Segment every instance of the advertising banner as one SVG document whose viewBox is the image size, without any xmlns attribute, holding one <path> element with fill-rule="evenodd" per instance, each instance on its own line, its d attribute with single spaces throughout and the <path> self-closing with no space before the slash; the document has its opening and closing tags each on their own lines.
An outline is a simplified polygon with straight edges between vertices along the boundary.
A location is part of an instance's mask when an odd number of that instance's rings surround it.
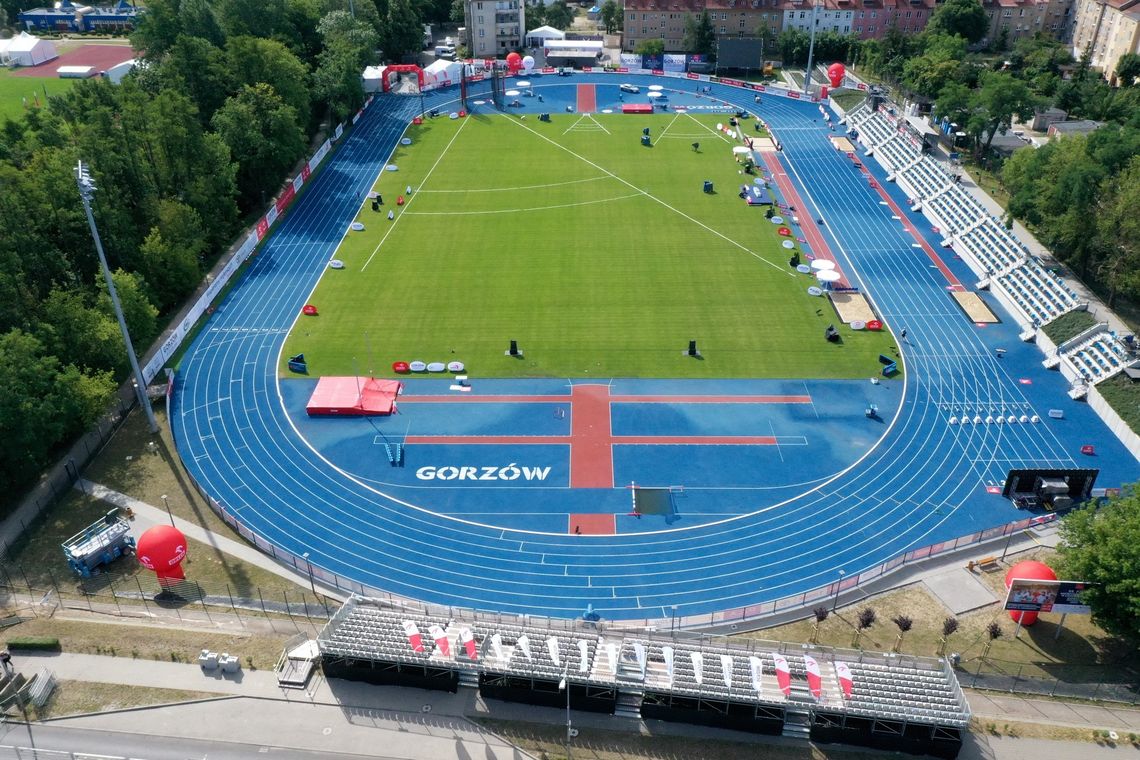
<svg viewBox="0 0 1140 760">
<path fill-rule="evenodd" d="M 1081 601 L 1081 594 L 1091 585 L 1084 582 L 1036 580 L 1029 579 L 1014 579 L 1011 583 L 1005 605 L 1006 611 L 1049 612 L 1075 614 L 1091 614 L 1091 609 Z"/>
<path fill-rule="evenodd" d="M 686 70 L 686 55 L 682 54 L 664 54 L 664 70 L 668 72 L 682 72 Z"/>
<path fill-rule="evenodd" d="M 620 62 L 622 67 L 631 68 L 640 68 L 642 64 L 642 56 L 637 54 L 627 53 L 622 53 L 620 57 Z"/>
</svg>

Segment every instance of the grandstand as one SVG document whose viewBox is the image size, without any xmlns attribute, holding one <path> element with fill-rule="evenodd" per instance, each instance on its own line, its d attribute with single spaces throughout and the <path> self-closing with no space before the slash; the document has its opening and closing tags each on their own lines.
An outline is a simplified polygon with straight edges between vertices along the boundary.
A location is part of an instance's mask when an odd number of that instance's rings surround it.
<svg viewBox="0 0 1140 760">
<path fill-rule="evenodd" d="M 447 608 L 395 606 L 379 600 L 354 596 L 336 613 L 317 638 L 325 675 L 330 677 L 456 692 L 460 687 L 478 688 L 483 697 L 548 706 L 562 706 L 623 717 L 667 720 L 948 757 L 956 757 L 971 713 L 950 664 L 940 659 L 875 654 L 757 641 L 741 642 L 722 638 L 624 630 L 585 620 L 568 621 L 497 614 L 479 614 Z"/>
<path fill-rule="evenodd" d="M 1042 267 L 1019 240 L 962 188 L 939 162 L 922 154 L 920 148 L 889 110 L 872 110 L 866 103 L 850 111 L 846 118 L 848 126 L 900 185 L 910 193 L 931 221 L 939 227 L 948 245 L 955 246 L 982 280 L 978 285 L 992 288 L 1014 315 L 1020 318 L 1026 328 L 1035 328 L 1083 305 L 1078 297 L 1063 280 Z"/>
</svg>

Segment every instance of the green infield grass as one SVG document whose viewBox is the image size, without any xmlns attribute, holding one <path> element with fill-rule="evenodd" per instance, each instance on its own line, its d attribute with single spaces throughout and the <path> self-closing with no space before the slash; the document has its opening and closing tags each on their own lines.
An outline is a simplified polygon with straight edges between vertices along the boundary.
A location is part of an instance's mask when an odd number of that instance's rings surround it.
<svg viewBox="0 0 1140 760">
<path fill-rule="evenodd" d="M 25 110 L 25 99 L 28 107 L 33 107 L 37 99 L 41 106 L 46 106 L 45 88 L 48 95 L 60 95 L 70 90 L 80 80 L 68 79 L 14 76 L 11 71 L 0 70 L 0 123 L 5 119 L 19 120 Z"/>
<path fill-rule="evenodd" d="M 400 146 L 390 161 L 399 171 L 382 171 L 374 187 L 384 198 L 379 214 L 361 199 L 363 231 L 349 231 L 336 255 L 346 267 L 327 270 L 311 299 L 321 315 L 299 319 L 288 339 L 281 359 L 304 352 L 312 375 L 390 374 L 393 361 L 463 361 L 471 373 L 483 377 L 855 378 L 878 374 L 878 353 L 894 354 L 890 334 L 852 331 L 840 323 L 829 301 L 806 293 L 815 280 L 788 267 L 790 255 L 762 208 L 749 208 L 738 196 L 740 184 L 753 182 L 733 157 L 734 144 L 714 129 L 727 116 L 662 114 L 650 116 L 554 114 L 551 122 L 501 115 L 431 120 L 408 129 L 409 146 Z M 832 322 L 841 329 L 842 343 L 826 343 L 822 334 Z M 505 358 L 510 339 L 516 339 L 526 358 Z M 689 340 L 697 340 L 703 360 L 683 356 Z M 643 127 L 651 128 L 652 147 L 639 144 Z M 414 190 L 401 207 L 396 202 L 410 185 Z M 702 192 L 704 179 L 714 182 L 715 193 Z"/>
</svg>

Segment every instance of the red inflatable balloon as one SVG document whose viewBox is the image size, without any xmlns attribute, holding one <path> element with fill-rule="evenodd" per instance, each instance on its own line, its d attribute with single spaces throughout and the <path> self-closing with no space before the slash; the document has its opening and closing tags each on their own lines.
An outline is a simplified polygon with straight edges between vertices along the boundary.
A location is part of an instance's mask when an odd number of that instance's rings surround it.
<svg viewBox="0 0 1140 760">
<path fill-rule="evenodd" d="M 1005 585 L 1008 591 L 1014 579 L 1052 581 L 1058 580 L 1055 572 L 1047 565 L 1038 561 L 1022 561 L 1011 567 L 1005 576 Z M 1038 612 L 1032 611 L 1009 610 L 1010 617 L 1015 623 L 1020 619 L 1022 626 L 1030 626 L 1036 623 L 1038 618 Z M 1039 603 L 1043 601 L 1044 597 L 1034 599 L 1033 589 L 1029 588 L 1022 592 L 1029 595 L 1026 601 Z M 1045 589 L 1042 589 L 1038 594 L 1043 594 Z"/>
<path fill-rule="evenodd" d="M 832 88 L 837 88 L 841 87 L 846 73 L 844 64 L 837 62 L 831 65 L 827 71 Z"/>
<path fill-rule="evenodd" d="M 167 525 L 157 525 L 145 531 L 139 538 L 136 547 L 136 551 L 140 564 L 155 572 L 161 585 L 166 586 L 170 582 L 182 581 L 185 577 L 180 565 L 186 556 L 186 538 L 177 528 Z"/>
<path fill-rule="evenodd" d="M 514 70 L 519 70 L 522 66 L 522 57 L 516 52 L 511 52 L 506 57 L 506 61 L 509 69 Z"/>
</svg>

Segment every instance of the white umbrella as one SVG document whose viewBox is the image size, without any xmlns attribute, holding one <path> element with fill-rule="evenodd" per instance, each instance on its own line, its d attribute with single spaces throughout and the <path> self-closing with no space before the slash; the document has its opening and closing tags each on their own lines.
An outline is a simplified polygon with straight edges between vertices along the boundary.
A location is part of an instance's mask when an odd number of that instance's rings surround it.
<svg viewBox="0 0 1140 760">
<path fill-rule="evenodd" d="M 782 242 L 782 246 L 787 249 L 793 249 L 795 245 L 791 240 L 785 240 Z"/>
<path fill-rule="evenodd" d="M 838 281 L 841 279 L 841 275 L 837 272 L 833 270 L 823 270 L 817 272 L 816 277 L 820 282 L 829 283 Z"/>
<path fill-rule="evenodd" d="M 662 97 L 663 93 L 656 91 L 652 91 L 647 93 L 647 97 L 654 99 Z"/>
<path fill-rule="evenodd" d="M 516 86 L 518 87 L 525 88 L 529 87 L 531 83 L 528 81 L 516 81 Z"/>
<path fill-rule="evenodd" d="M 511 97 L 516 97 L 521 94 L 519 90 L 507 90 L 505 93 L 506 96 Z"/>
<path fill-rule="evenodd" d="M 650 85 L 647 90 L 654 91 L 659 91 L 663 90 L 663 86 L 654 84 L 656 85 Z"/>
<path fill-rule="evenodd" d="M 816 259 L 811 262 L 811 268 L 817 271 L 832 270 L 836 267 L 833 261 L 821 259 Z"/>
</svg>

